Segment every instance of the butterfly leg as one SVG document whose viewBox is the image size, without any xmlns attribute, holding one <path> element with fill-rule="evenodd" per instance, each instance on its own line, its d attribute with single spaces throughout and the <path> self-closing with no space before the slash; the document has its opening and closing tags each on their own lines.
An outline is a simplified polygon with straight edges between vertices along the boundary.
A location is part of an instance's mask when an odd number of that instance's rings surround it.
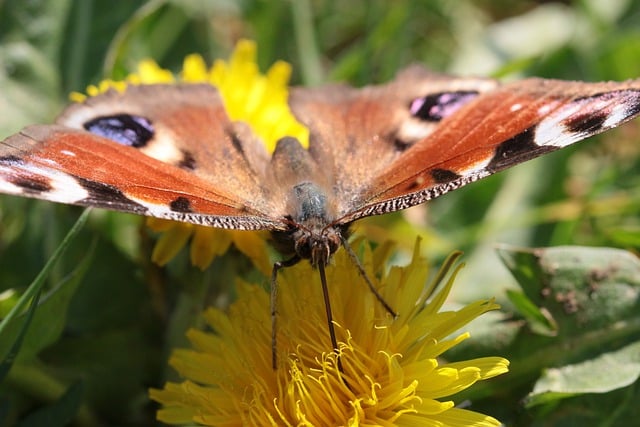
<svg viewBox="0 0 640 427">
<path fill-rule="evenodd" d="M 271 319 L 271 329 L 272 337 L 271 335 L 272 355 L 272 366 L 274 370 L 277 369 L 277 302 L 278 292 L 277 279 L 278 271 L 283 268 L 292 266 L 300 262 L 301 258 L 297 255 L 287 260 L 275 262 L 272 269 L 270 301 Z"/>
<path fill-rule="evenodd" d="M 340 236 L 341 238 L 342 244 L 351 259 L 356 266 L 360 274 L 363 278 L 367 284 L 370 290 L 376 298 L 389 314 L 390 314 L 396 319 L 398 315 L 384 299 L 377 290 L 373 284 L 371 280 L 364 269 L 358 257 L 353 251 L 351 247 L 348 242 L 344 236 Z"/>
</svg>

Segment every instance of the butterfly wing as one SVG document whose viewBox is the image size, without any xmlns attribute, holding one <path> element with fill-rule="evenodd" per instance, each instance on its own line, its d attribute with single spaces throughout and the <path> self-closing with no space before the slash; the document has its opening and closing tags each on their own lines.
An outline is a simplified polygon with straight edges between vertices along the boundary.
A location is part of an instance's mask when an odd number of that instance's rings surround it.
<svg viewBox="0 0 640 427">
<path fill-rule="evenodd" d="M 640 112 L 640 81 L 597 83 L 571 82 L 554 80 L 528 79 L 500 87 L 495 90 L 481 95 L 441 122 L 434 132 L 411 147 L 374 180 L 359 202 L 362 206 L 349 215 L 349 220 L 373 214 L 386 213 L 418 204 L 517 164 L 574 143 L 617 126 L 637 116 Z"/>
<path fill-rule="evenodd" d="M 355 89 L 342 86 L 292 90 L 291 105 L 295 114 L 312 131 L 309 152 L 313 167 L 287 171 L 292 164 L 309 164 L 303 156 L 289 152 L 284 161 L 273 162 L 260 141 L 245 127 L 229 120 L 216 90 L 208 85 L 166 85 L 132 86 L 122 94 L 112 91 L 72 106 L 60 117 L 58 126 L 30 127 L 0 144 L 0 191 L 62 202 L 101 207 L 219 227 L 247 229 L 286 229 L 283 219 L 289 212 L 287 192 L 303 178 L 320 184 L 332 193 L 336 222 L 347 223 L 361 217 L 403 209 L 425 201 L 513 165 L 603 131 L 632 118 L 640 111 L 640 83 L 584 83 L 531 79 L 501 86 L 489 79 L 463 79 L 429 73 L 414 66 L 386 85 Z"/>
<path fill-rule="evenodd" d="M 255 137 L 246 130 L 230 122 L 215 89 L 207 85 L 149 85 L 129 88 L 124 94 L 112 91 L 72 106 L 58 119 L 58 125 L 29 127 L 0 143 L 0 191 L 58 202 L 100 207 L 121 211 L 220 227 L 241 229 L 282 228 L 282 223 L 270 215 L 278 207 L 270 206 L 270 197 L 256 197 L 266 190 L 260 183 L 269 158 Z M 255 150 L 249 150 L 251 144 L 256 144 Z M 244 142 L 238 143 L 239 134 Z"/>
<path fill-rule="evenodd" d="M 462 79 L 429 72 L 419 66 L 413 66 L 400 73 L 395 80 L 384 85 L 366 87 L 359 89 L 343 86 L 332 86 L 315 89 L 296 89 L 291 94 L 290 103 L 294 114 L 311 130 L 310 153 L 320 165 L 319 169 L 323 175 L 333 177 L 332 187 L 338 217 L 347 215 L 363 204 L 363 195 L 371 191 L 373 181 L 402 157 L 412 146 L 437 130 L 440 125 L 439 120 L 450 115 L 483 92 L 494 90 L 498 83 L 492 79 L 472 78 Z M 412 103 L 421 97 L 435 99 L 449 95 L 430 120 L 422 120 L 411 113 Z"/>
<path fill-rule="evenodd" d="M 528 79 L 501 85 L 492 80 L 464 79 L 430 74 L 418 68 L 412 68 L 387 85 L 357 90 L 343 95 L 348 100 L 337 107 L 319 97 L 318 104 L 306 105 L 295 111 L 303 111 L 302 117 L 315 115 L 314 123 L 333 123 L 338 108 L 341 126 L 339 133 L 333 133 L 329 126 L 321 127 L 318 133 L 323 141 L 339 141 L 322 158 L 328 163 L 333 162 L 338 179 L 335 185 L 347 196 L 341 199 L 339 223 L 347 223 L 362 217 L 395 211 L 419 204 L 504 169 L 617 126 L 640 114 L 640 81 L 591 83 L 538 79 Z M 364 110 L 372 112 L 371 116 L 363 114 Z"/>
</svg>

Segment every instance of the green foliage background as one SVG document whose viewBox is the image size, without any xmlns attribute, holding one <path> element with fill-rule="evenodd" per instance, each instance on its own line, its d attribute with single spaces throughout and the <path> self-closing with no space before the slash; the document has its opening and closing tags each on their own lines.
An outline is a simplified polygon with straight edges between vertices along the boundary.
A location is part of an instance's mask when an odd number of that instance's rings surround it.
<svg viewBox="0 0 640 427">
<path fill-rule="evenodd" d="M 67 102 L 67 94 L 107 77 L 123 77 L 141 58 L 152 57 L 165 67 L 178 70 L 184 55 L 197 51 L 209 60 L 226 57 L 239 37 L 256 39 L 263 71 L 278 58 L 292 63 L 294 84 L 315 85 L 336 80 L 361 85 L 386 81 L 407 64 L 418 61 L 440 71 L 498 76 L 509 79 L 530 75 L 579 80 L 619 80 L 640 76 L 640 2 L 633 0 L 520 1 L 374 0 L 281 0 L 160 0 L 156 1 L 56 0 L 0 0 L 0 137 L 8 136 L 29 123 L 49 123 Z M 362 232 L 398 239 L 400 248 L 410 248 L 418 232 L 424 239 L 424 251 L 437 263 L 452 249 L 464 249 L 468 265 L 458 281 L 453 304 L 496 295 L 506 308 L 478 325 L 471 343 L 451 357 L 502 355 L 512 360 L 512 373 L 475 389 L 467 397 L 472 409 L 486 412 L 511 425 L 626 425 L 638 415 L 640 349 L 632 346 L 640 339 L 637 258 L 624 252 L 564 248 L 532 253 L 504 249 L 502 255 L 525 290 L 521 292 L 493 248 L 497 242 L 526 247 L 573 245 L 616 247 L 636 252 L 640 246 L 640 128 L 637 122 L 587 142 L 528 163 L 455 192 L 413 212 L 411 225 L 400 214 L 374 218 L 359 227 Z M 225 304 L 235 274 L 246 274 L 247 261 L 233 253 L 202 273 L 189 266 L 184 254 L 164 270 L 148 262 L 154 238 L 137 217 L 98 211 L 49 274 L 46 290 L 20 352 L 0 386 L 0 423 L 30 425 L 63 425 L 71 418 L 77 425 L 152 425 L 155 408 L 146 398 L 146 389 L 173 377 L 165 362 L 171 348 L 184 343 L 184 328 L 198 322 L 197 314 L 210 303 Z M 51 256 L 81 209 L 0 195 L 0 291 L 15 290 L 0 297 L 0 315 L 5 315 Z M 624 260 L 623 274 L 608 274 L 590 284 L 617 286 L 604 303 L 580 318 L 569 310 L 538 309 L 551 302 L 539 299 L 541 282 L 565 297 L 571 293 L 557 277 L 572 276 L 580 312 L 589 305 L 592 288 L 579 286 L 601 260 L 609 260 L 598 272 Z M 6 353 L 20 330 L 18 322 L 13 333 L 0 333 L 0 348 Z M 549 389 L 549 371 L 567 379 L 550 394 L 530 392 Z M 624 380 L 611 380 L 609 372 L 623 370 Z M 570 380 L 589 377 L 589 387 Z M 567 366 L 580 373 L 573 377 L 561 369 Z M 607 354 L 607 364 L 597 364 Z"/>
</svg>

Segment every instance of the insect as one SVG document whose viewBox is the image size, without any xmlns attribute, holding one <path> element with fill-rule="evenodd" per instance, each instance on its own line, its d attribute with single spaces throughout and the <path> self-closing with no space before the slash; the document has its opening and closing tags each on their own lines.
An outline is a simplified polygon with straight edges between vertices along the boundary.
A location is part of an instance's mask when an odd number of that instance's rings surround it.
<svg viewBox="0 0 640 427">
<path fill-rule="evenodd" d="M 293 136 L 280 139 L 273 153 L 268 153 L 257 137 L 247 127 L 229 119 L 216 88 L 205 84 L 166 84 L 131 86 L 122 93 L 113 90 L 69 106 L 53 125 L 32 125 L 0 143 L 0 192 L 76 205 L 91 206 L 221 228 L 247 230 L 270 229 L 276 248 L 288 258 L 274 265 L 272 280 L 273 301 L 278 270 L 307 258 L 319 270 L 324 293 L 332 345 L 337 348 L 324 270 L 333 253 L 343 245 L 355 259 L 346 241 L 350 224 L 363 217 L 388 213 L 417 205 L 512 166 L 622 124 L 640 113 L 640 81 L 597 83 L 572 82 L 532 78 L 506 84 L 489 79 L 454 77 L 432 73 L 413 65 L 387 84 L 357 89 L 345 86 L 291 89 L 289 103 L 294 115 L 310 130 L 310 147 L 305 150 Z M 384 305 L 370 281 L 366 281 Z"/>
</svg>

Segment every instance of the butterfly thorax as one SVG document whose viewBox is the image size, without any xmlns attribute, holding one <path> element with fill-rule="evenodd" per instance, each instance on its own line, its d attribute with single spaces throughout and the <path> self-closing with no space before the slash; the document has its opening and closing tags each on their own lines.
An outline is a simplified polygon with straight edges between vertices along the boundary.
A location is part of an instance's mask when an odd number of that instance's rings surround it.
<svg viewBox="0 0 640 427">
<path fill-rule="evenodd" d="M 334 216 L 325 191 L 318 185 L 309 181 L 305 181 L 293 186 L 289 199 L 289 209 L 291 213 L 284 218 L 289 227 L 287 231 L 274 231 L 272 235 L 276 249 L 285 254 L 293 254 L 303 259 L 309 259 L 313 267 L 321 264 L 326 265 L 331 256 L 340 246 L 343 238 L 347 233 L 348 225 L 333 225 Z"/>
<path fill-rule="evenodd" d="M 309 259 L 314 266 L 327 263 L 331 255 L 338 249 L 347 230 L 347 225 L 335 225 L 336 215 L 335 204 L 331 201 L 336 198 L 331 193 L 331 186 L 326 182 L 326 175 L 313 156 L 296 138 L 284 137 L 278 141 L 272 157 L 270 167 L 273 178 L 285 191 L 279 194 L 284 200 L 283 220 L 288 230 L 272 232 L 274 245 L 278 251 L 286 255 L 294 255 L 301 259 Z"/>
</svg>

